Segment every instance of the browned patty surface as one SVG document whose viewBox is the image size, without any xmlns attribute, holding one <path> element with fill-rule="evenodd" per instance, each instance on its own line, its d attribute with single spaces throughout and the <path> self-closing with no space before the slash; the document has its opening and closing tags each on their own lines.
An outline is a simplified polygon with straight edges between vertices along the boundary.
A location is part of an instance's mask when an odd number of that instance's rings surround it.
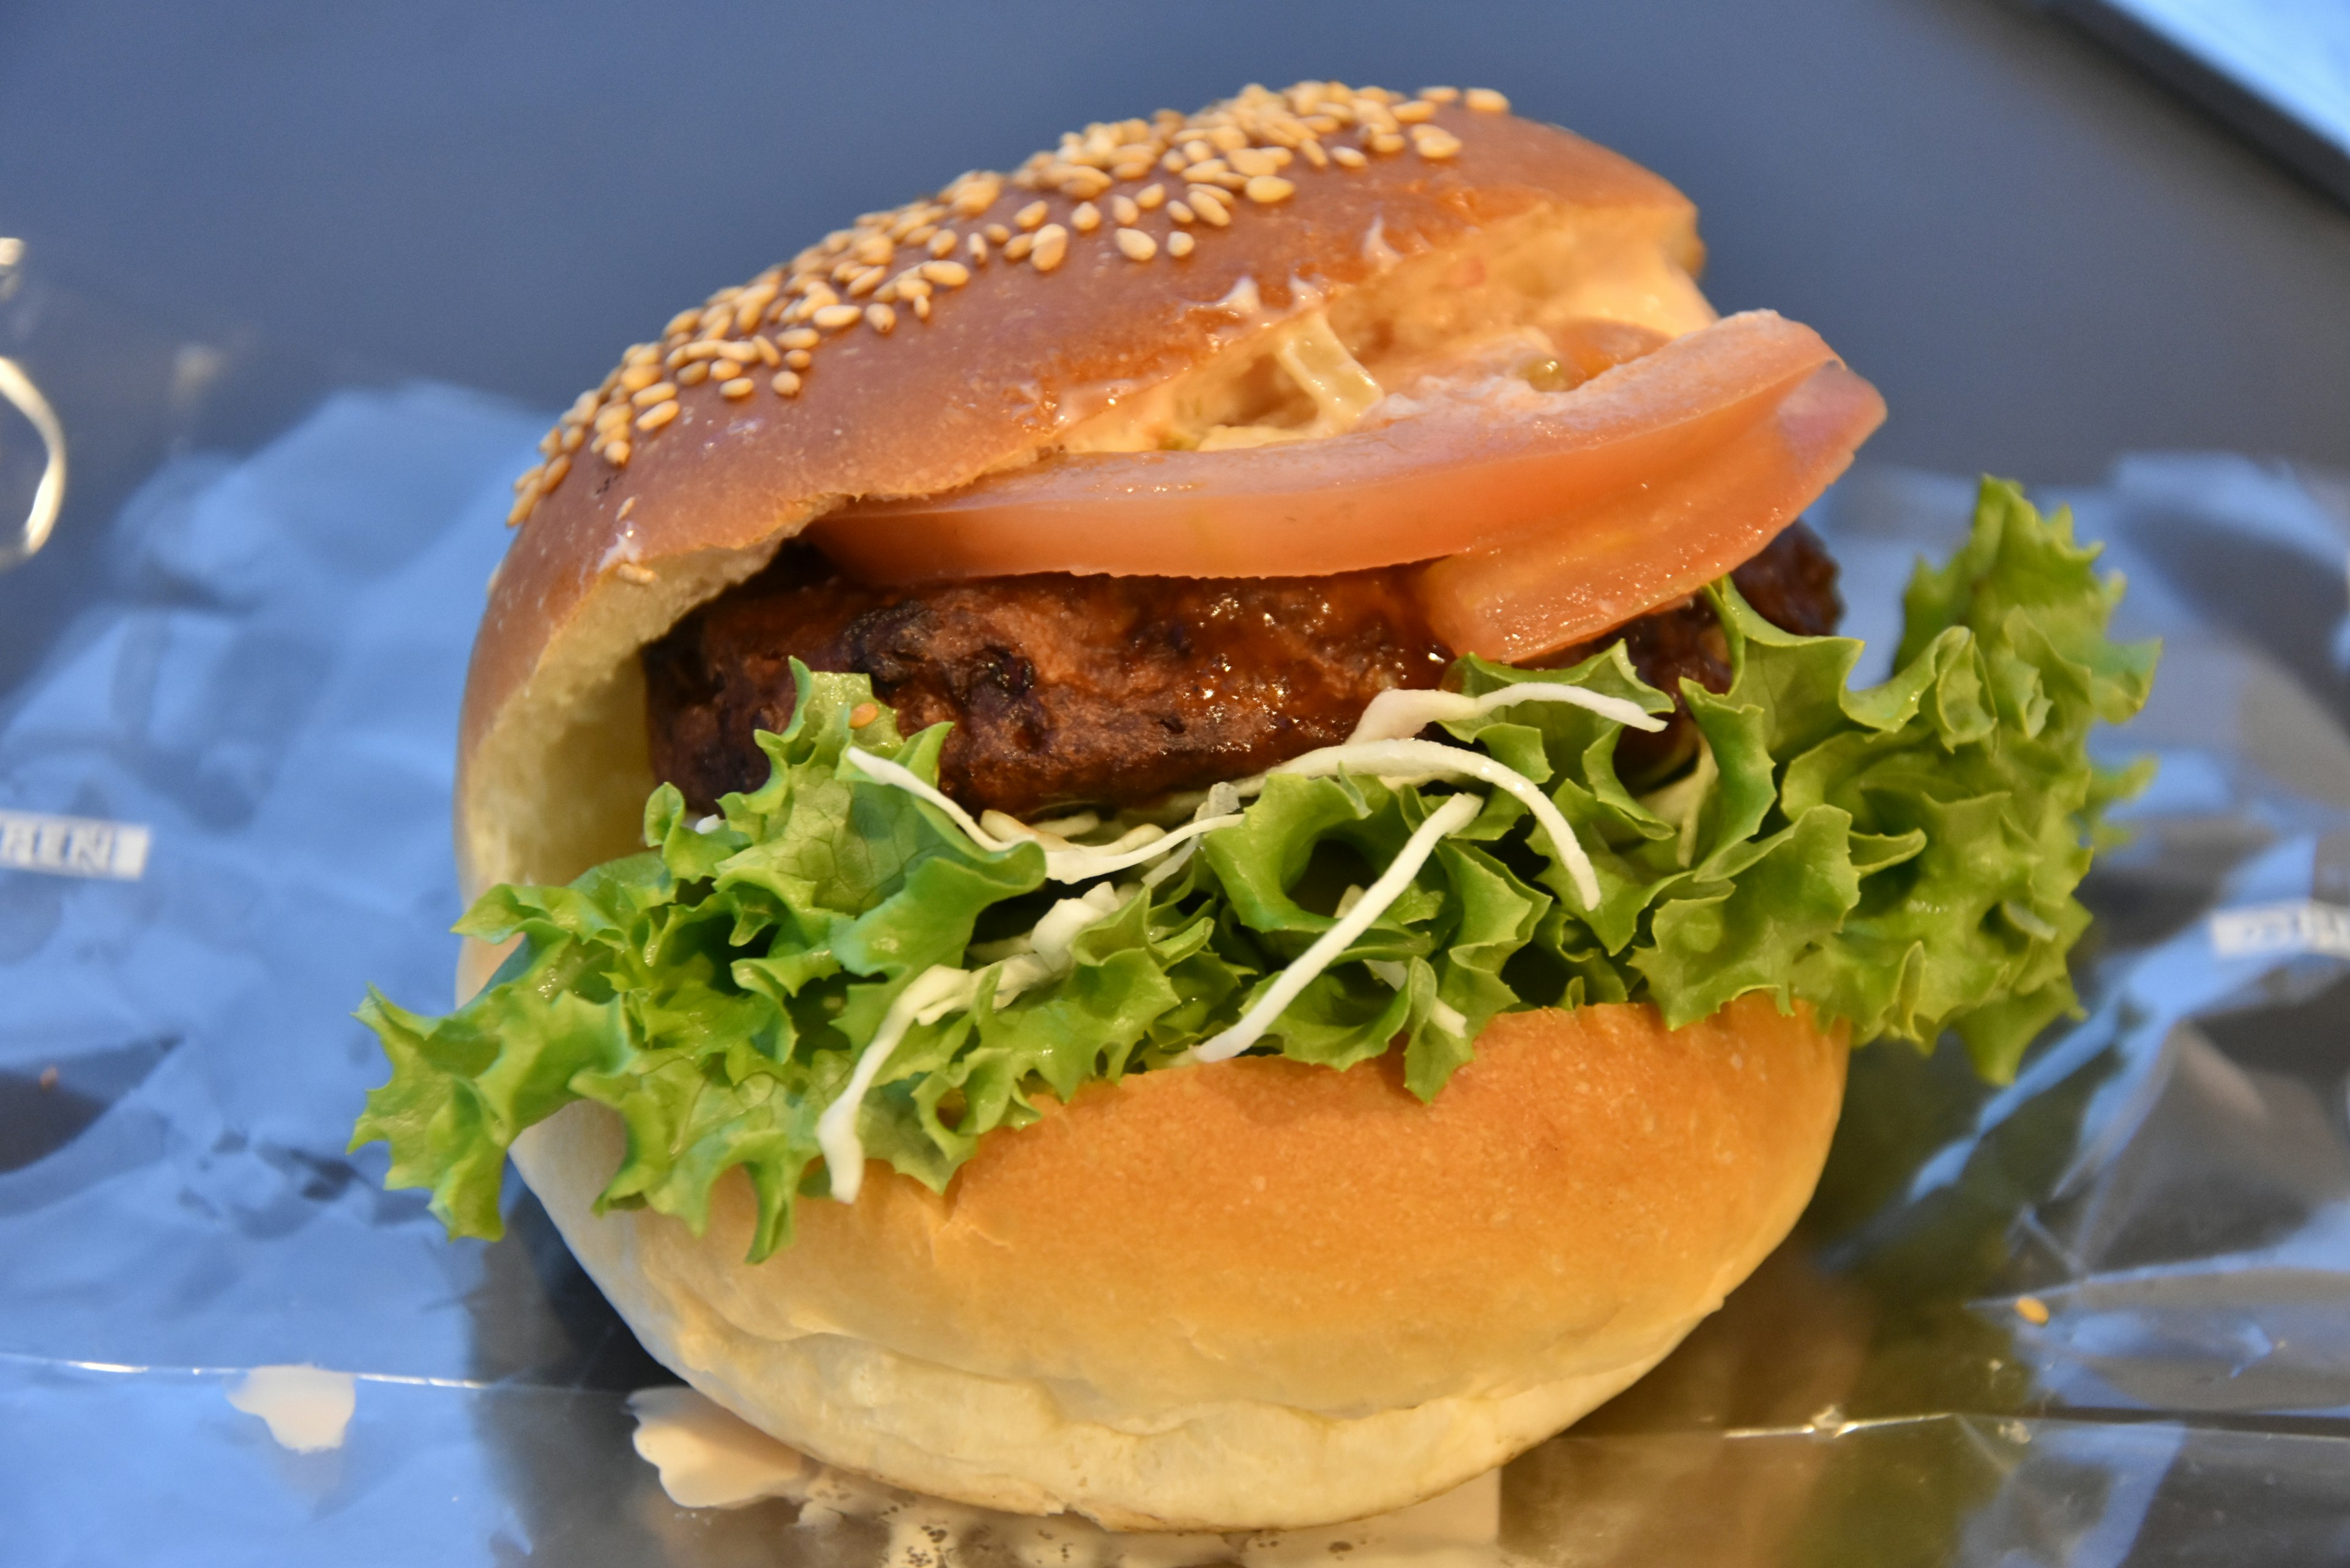
<svg viewBox="0 0 2350 1568">
<path fill-rule="evenodd" d="M 1452 657 L 1420 618 L 1405 567 L 1315 578 L 1198 579 L 1035 575 L 922 587 L 879 588 L 844 578 L 811 550 L 786 549 L 767 570 L 701 607 L 643 653 L 654 771 L 705 811 L 723 794 L 757 787 L 769 771 L 753 732 L 782 729 L 793 710 L 792 657 L 816 670 L 864 673 L 910 731 L 945 720 L 955 724 L 941 760 L 941 787 L 963 803 L 1026 815 L 1063 804 L 1130 805 L 1249 774 L 1346 737 L 1378 691 L 1436 685 Z M 1732 576 L 1758 611 L 1785 628 L 1810 633 L 1832 629 L 1839 614 L 1833 561 L 1799 524 Z M 1645 680 L 1670 692 L 1684 673 L 1718 691 L 1729 681 L 1725 648 L 1711 611 L 1700 601 L 1643 616 L 1620 632 Z M 1618 765 L 1629 776 L 1673 766 L 1691 743 L 1685 720 L 1659 736 L 1627 733 Z"/>
</svg>

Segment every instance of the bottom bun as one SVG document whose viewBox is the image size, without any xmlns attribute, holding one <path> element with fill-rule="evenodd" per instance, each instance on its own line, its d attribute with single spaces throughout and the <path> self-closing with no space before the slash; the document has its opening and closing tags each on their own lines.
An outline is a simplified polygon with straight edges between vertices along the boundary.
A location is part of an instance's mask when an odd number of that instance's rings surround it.
<svg viewBox="0 0 2350 1568">
<path fill-rule="evenodd" d="M 1643 1004 L 1497 1016 L 1433 1104 L 1405 1092 L 1391 1056 L 1342 1072 L 1258 1056 L 1093 1085 L 1025 1129 L 991 1133 L 941 1196 L 874 1162 L 858 1203 L 802 1202 L 797 1239 L 766 1263 L 745 1263 L 754 1204 L 739 1171 L 720 1183 L 706 1236 L 646 1210 L 591 1212 L 624 1150 L 621 1124 L 603 1107 L 579 1103 L 523 1136 L 515 1158 L 581 1262 L 654 1355 L 710 1397 L 825 1462 L 953 1500 L 1019 1512 L 1079 1511 L 1116 1529 L 1222 1529 L 1306 1527 L 1382 1512 L 1445 1491 L 1567 1425 L 1652 1367 L 1786 1235 L 1817 1181 L 1843 1094 L 1846 1036 L 1752 995 L 1677 1032 Z"/>
</svg>

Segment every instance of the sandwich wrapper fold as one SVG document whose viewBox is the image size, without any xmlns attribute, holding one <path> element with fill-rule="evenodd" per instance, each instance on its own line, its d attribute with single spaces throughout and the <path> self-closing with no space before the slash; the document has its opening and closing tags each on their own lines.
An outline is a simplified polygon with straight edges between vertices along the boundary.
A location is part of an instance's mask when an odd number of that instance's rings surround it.
<svg viewBox="0 0 2350 1568">
<path fill-rule="evenodd" d="M 1011 1521 L 907 1500 L 770 1499 L 726 1511 L 679 1508 L 631 1446 L 630 1392 L 668 1381 L 582 1277 L 529 1195 L 510 1184 L 504 1241 L 448 1242 L 416 1192 L 384 1193 L 380 1145 L 345 1155 L 352 1117 L 387 1067 L 351 1011 L 370 981 L 410 1006 L 440 1006 L 456 955 L 447 797 L 463 664 L 511 493 L 546 418 L 452 388 L 338 392 L 250 456 L 183 453 L 155 466 L 110 524 L 103 588 L 0 705 L 0 810 L 147 828 L 138 877 L 0 870 L 0 1562 L 714 1563 L 1305 1562 L 1342 1544 L 1382 1562 L 2298 1563 L 2339 1558 L 2350 1533 L 2350 486 L 2326 476 L 2220 454 L 2132 457 L 2095 488 L 2048 491 L 2131 583 L 2115 634 L 2168 641 L 2151 704 L 2135 726 L 2102 736 L 2107 761 L 2151 752 L 2161 769 L 2083 893 L 2100 918 L 2076 958 L 2087 1016 L 2051 1031 L 2010 1087 L 1975 1083 L 1960 1052 L 1861 1051 L 1836 1153 L 1804 1229 L 1649 1380 L 1503 1472 L 1497 1530 L 1354 1527 L 1301 1541 L 1118 1542 L 1078 1521 Z M 1974 482 L 1862 466 L 1813 512 L 1842 566 L 1849 629 L 1888 658 L 1909 563 L 1960 539 Z M 263 1408 L 273 1388 L 325 1406 Z"/>
</svg>

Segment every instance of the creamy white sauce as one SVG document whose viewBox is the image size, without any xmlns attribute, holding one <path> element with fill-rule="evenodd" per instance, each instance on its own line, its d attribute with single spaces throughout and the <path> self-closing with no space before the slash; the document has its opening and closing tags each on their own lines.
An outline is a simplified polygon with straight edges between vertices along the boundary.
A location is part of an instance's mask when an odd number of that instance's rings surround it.
<svg viewBox="0 0 2350 1568">
<path fill-rule="evenodd" d="M 296 1453 L 315 1453 L 341 1448 L 356 1407 L 356 1377 L 350 1373 L 330 1371 L 305 1364 L 261 1366 L 249 1371 L 227 1391 L 227 1401 L 236 1409 L 264 1419 L 275 1442 Z"/>
<path fill-rule="evenodd" d="M 1501 1471 L 1490 1471 L 1435 1499 L 1393 1512 L 1344 1524 L 1288 1532 L 1126 1533 L 1107 1531 L 1076 1515 L 1015 1515 L 932 1499 L 824 1466 L 777 1442 L 691 1388 L 642 1389 L 628 1402 L 638 1423 L 635 1451 L 658 1469 L 663 1490 L 680 1507 L 730 1509 L 774 1499 L 798 1505 L 795 1529 L 825 1532 L 851 1519 L 885 1525 L 889 1538 L 877 1568 L 941 1568 L 942 1564 L 1009 1559 L 1025 1568 L 1201 1568 L 1235 1562 L 1244 1568 L 1505 1568 L 1513 1562 L 1500 1546 Z"/>
<path fill-rule="evenodd" d="M 1510 684 L 1479 697 L 1432 690 L 1388 690 L 1374 696 L 1346 744 L 1356 744 L 1410 737 L 1432 722 L 1463 722 L 1522 702 L 1554 702 L 1580 707 L 1626 726 L 1649 732 L 1661 731 L 1666 723 L 1629 701 L 1557 683 L 1533 681 Z"/>
<path fill-rule="evenodd" d="M 895 999 L 872 1039 L 861 1053 L 848 1082 L 817 1120 L 816 1137 L 831 1179 L 831 1197 L 841 1202 L 854 1202 L 861 1189 L 865 1155 L 858 1125 L 862 1105 L 881 1069 L 912 1026 L 932 1024 L 950 1013 L 971 1008 L 990 974 L 996 980 L 992 1006 L 1002 1010 L 1025 991 L 1069 973 L 1076 965 L 1073 944 L 1085 929 L 1116 913 L 1134 893 L 1101 884 L 1078 898 L 1057 900 L 1025 938 L 1005 946 L 1015 949 L 977 971 L 935 965 L 916 978 Z"/>
<path fill-rule="evenodd" d="M 733 1509 L 772 1497 L 802 1498 L 819 1467 L 690 1387 L 672 1386 L 639 1390 L 627 1402 L 637 1424 L 632 1444 L 639 1458 L 657 1468 L 663 1490 L 680 1507 Z"/>
<path fill-rule="evenodd" d="M 951 799 L 901 765 L 852 746 L 843 753 L 851 764 L 875 782 L 899 788 L 934 805 L 951 819 L 980 848 L 1001 854 L 1023 840 L 1037 843 L 1045 851 L 1048 880 L 1071 883 L 1085 881 L 1140 865 L 1170 852 L 1185 841 L 1238 822 L 1237 815 L 1197 820 L 1170 832 L 1144 824 L 1107 846 L 1066 846 L 1066 841 L 1003 817 L 1018 834 L 998 836 Z"/>
<path fill-rule="evenodd" d="M 1437 742 L 1413 740 L 1387 740 L 1343 744 L 1308 753 L 1241 785 L 1244 794 L 1261 791 L 1266 778 L 1280 773 L 1312 777 L 1347 772 L 1378 778 L 1385 784 L 1423 783 L 1436 778 L 1473 779 L 1497 786 L 1523 804 L 1550 838 L 1586 909 L 1595 908 L 1601 898 L 1595 872 L 1576 836 L 1557 806 L 1530 780 L 1488 755 Z"/>
<path fill-rule="evenodd" d="M 1412 835 L 1389 866 L 1343 916 L 1279 976 L 1253 1007 L 1230 1029 L 1193 1047 L 1189 1054 L 1196 1061 L 1212 1063 L 1238 1055 L 1267 1033 L 1288 1005 L 1400 896 L 1443 837 L 1469 825 L 1483 805 L 1479 797 L 1461 794 L 1446 799 Z"/>
</svg>

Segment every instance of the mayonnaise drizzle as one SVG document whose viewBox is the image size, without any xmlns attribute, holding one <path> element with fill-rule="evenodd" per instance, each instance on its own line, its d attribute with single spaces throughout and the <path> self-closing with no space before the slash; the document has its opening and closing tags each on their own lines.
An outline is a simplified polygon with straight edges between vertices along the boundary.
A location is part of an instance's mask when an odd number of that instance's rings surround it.
<svg viewBox="0 0 2350 1568">
<path fill-rule="evenodd" d="M 831 1196 L 842 1202 L 854 1202 L 861 1188 L 865 1155 L 857 1123 L 863 1103 L 879 1072 L 912 1026 L 935 1023 L 949 1013 L 970 1008 L 991 970 L 997 978 L 993 1005 L 1000 1010 L 1026 990 L 1066 974 L 1075 968 L 1074 940 L 1087 929 L 1122 909 L 1125 898 L 1105 883 L 1079 898 L 1058 900 L 1040 919 L 1029 937 L 1030 951 L 1014 954 L 977 971 L 935 965 L 917 976 L 893 1002 L 839 1095 L 819 1117 L 816 1135 L 831 1179 Z"/>
<path fill-rule="evenodd" d="M 1386 870 L 1345 915 L 1290 965 L 1232 1028 L 1193 1047 L 1189 1055 L 1197 1062 L 1212 1063 L 1236 1056 L 1257 1042 L 1304 989 L 1376 920 L 1405 891 L 1441 839 L 1467 826 L 1477 815 L 1482 802 L 1474 795 L 1459 794 L 1447 798 L 1413 834 Z"/>
<path fill-rule="evenodd" d="M 1346 743 L 1308 753 L 1243 784 L 1243 793 L 1259 792 L 1269 776 L 1284 774 L 1315 778 L 1347 772 L 1375 777 L 1387 784 L 1419 783 L 1437 778 L 1471 778 L 1507 792 L 1526 806 L 1553 842 L 1557 857 L 1568 872 L 1586 909 L 1596 908 L 1601 896 L 1593 867 L 1563 814 L 1533 781 L 1488 755 L 1443 743 L 1415 740 L 1386 740 L 1361 743 Z"/>
<path fill-rule="evenodd" d="M 1498 709 L 1527 701 L 1554 702 L 1577 706 L 1629 727 L 1650 732 L 1663 730 L 1666 722 L 1627 700 L 1553 682 L 1528 681 L 1511 684 L 1477 697 L 1434 690 L 1389 690 L 1378 693 L 1370 701 L 1347 743 L 1351 744 L 1411 737 L 1431 722 L 1459 722 L 1481 717 Z"/>
<path fill-rule="evenodd" d="M 1001 837 L 990 832 L 959 805 L 903 766 L 852 746 L 843 753 L 849 762 L 874 781 L 906 791 L 941 809 L 983 849 L 1001 854 L 1020 842 L 1037 843 L 1045 851 L 1048 879 L 1066 883 L 1085 881 L 1156 859 L 1188 840 L 1241 821 L 1238 813 L 1196 820 L 1167 833 L 1152 828 L 1148 841 L 1133 845 L 1142 830 L 1130 831 L 1115 845 L 1102 847 L 1066 846 L 1066 841 L 1023 826 L 1017 837 Z"/>
</svg>

